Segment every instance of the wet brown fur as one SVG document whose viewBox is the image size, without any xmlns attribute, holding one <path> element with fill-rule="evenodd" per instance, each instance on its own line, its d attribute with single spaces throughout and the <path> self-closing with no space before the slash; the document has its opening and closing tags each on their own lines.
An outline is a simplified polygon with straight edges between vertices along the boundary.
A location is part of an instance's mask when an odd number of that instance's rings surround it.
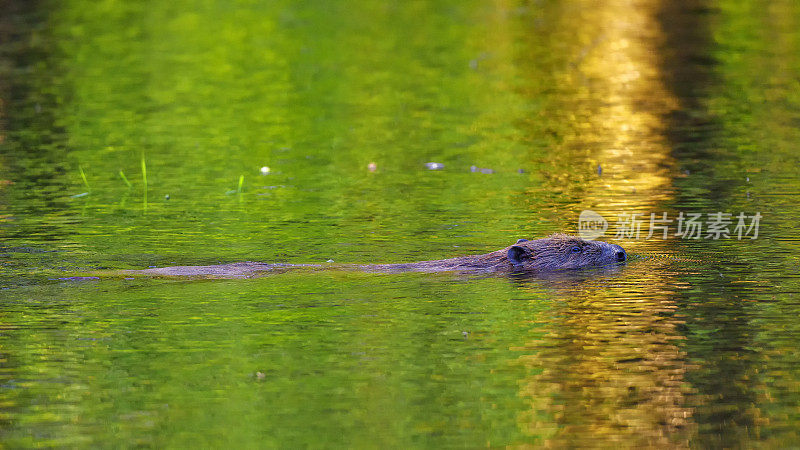
<svg viewBox="0 0 800 450">
<path fill-rule="evenodd" d="M 352 265 L 271 264 L 251 262 L 206 266 L 179 266 L 139 270 L 122 271 L 123 275 L 145 275 L 175 277 L 197 277 L 226 278 L 247 277 L 260 274 L 280 272 L 305 268 L 325 268 L 354 269 L 370 272 L 382 273 L 459 271 L 464 272 L 546 272 L 612 264 L 619 262 L 618 252 L 625 253 L 620 246 L 599 241 L 587 241 L 577 237 L 564 234 L 554 234 L 546 238 L 519 242 L 506 248 L 485 254 L 466 256 L 448 259 L 396 264 Z M 580 251 L 573 251 L 576 247 L 580 247 Z"/>
<path fill-rule="evenodd" d="M 453 271 L 519 272 L 544 272 L 606 265 L 619 262 L 615 253 L 625 250 L 618 246 L 599 241 L 587 241 L 575 236 L 559 233 L 542 239 L 520 242 L 500 250 L 485 254 L 467 256 L 449 259 L 402 264 L 369 265 L 361 266 L 366 271 L 389 272 L 415 271 L 426 272 Z M 509 250 L 516 247 L 519 257 L 516 262 L 509 259 Z M 580 252 L 572 253 L 574 247 L 580 247 Z"/>
</svg>

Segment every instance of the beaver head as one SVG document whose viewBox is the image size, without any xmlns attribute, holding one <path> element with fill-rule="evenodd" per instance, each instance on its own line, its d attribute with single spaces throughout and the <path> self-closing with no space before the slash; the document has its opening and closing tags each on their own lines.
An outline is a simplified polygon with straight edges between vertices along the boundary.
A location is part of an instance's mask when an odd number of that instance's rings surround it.
<svg viewBox="0 0 800 450">
<path fill-rule="evenodd" d="M 600 241 L 587 241 L 575 236 L 563 234 L 555 234 L 546 238 L 528 241 L 529 240 L 521 239 L 507 250 L 507 258 L 515 270 L 524 271 L 545 271 L 567 269 L 575 269 L 594 266 L 600 266 L 622 262 L 627 259 L 626 252 L 621 246 Z"/>
</svg>

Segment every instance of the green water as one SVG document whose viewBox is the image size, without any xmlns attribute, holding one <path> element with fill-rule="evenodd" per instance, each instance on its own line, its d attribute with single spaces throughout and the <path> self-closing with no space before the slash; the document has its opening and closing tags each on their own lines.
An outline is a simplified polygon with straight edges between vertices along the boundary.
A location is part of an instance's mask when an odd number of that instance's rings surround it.
<svg viewBox="0 0 800 450">
<path fill-rule="evenodd" d="M 800 6 L 790 1 L 595 2 L 585 1 L 170 1 L 6 1 L 0 8 L 0 447 L 404 448 L 554 447 L 792 447 L 800 444 L 800 324 L 797 218 L 800 212 Z M 409 262 L 493 251 L 525 238 L 578 230 L 578 215 L 586 208 L 612 219 L 617 213 L 761 213 L 759 239 L 621 239 L 632 259 L 622 268 L 538 277 L 297 271 L 249 280 L 107 279 L 80 282 L 59 279 L 87 271 L 246 261 L 313 263 Z"/>
</svg>

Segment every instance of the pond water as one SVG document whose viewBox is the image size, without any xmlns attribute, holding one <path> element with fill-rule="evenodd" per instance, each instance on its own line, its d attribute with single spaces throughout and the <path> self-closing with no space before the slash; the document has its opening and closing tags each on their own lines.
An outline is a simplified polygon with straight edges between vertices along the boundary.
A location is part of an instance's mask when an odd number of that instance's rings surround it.
<svg viewBox="0 0 800 450">
<path fill-rule="evenodd" d="M 800 444 L 800 322 L 797 216 L 800 211 L 800 5 L 790 1 L 734 1 L 580 0 L 379 2 L 210 0 L 159 2 L 46 0 L 0 2 L 0 447 L 279 447 L 430 448 L 528 446 L 791 447 Z M 576 233 L 583 210 L 598 212 L 610 225 L 603 239 L 623 245 L 632 257 L 625 266 L 535 277 L 483 276 L 448 273 L 369 274 L 350 271 L 297 271 L 249 279 L 61 279 L 94 270 L 251 261 L 302 263 L 407 262 L 482 253 L 557 231 Z M 717 213 L 730 213 L 729 238 L 677 236 L 678 218 L 700 213 L 706 228 Z M 672 220 L 666 240 L 659 229 L 648 240 L 651 213 Z M 633 213 L 643 219 L 640 237 L 624 226 Z M 749 228 L 758 213 L 760 227 L 735 231 L 741 212 Z"/>
</svg>

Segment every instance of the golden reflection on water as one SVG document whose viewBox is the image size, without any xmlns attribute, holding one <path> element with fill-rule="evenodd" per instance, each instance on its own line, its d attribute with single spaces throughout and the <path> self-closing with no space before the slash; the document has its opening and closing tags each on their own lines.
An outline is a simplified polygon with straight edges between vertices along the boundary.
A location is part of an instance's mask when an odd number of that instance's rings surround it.
<svg viewBox="0 0 800 450">
<path fill-rule="evenodd" d="M 639 447 L 685 447 L 693 430 L 692 411 L 686 407 L 684 398 L 688 391 L 683 378 L 688 369 L 679 343 L 683 338 L 677 329 L 682 323 L 675 315 L 676 306 L 669 299 L 673 293 L 660 291 L 663 280 L 653 267 L 624 267 L 619 274 L 603 274 L 586 279 L 548 283 L 548 287 L 555 290 L 554 305 L 545 317 L 537 317 L 536 323 L 546 323 L 540 338 L 531 340 L 514 349 L 521 352 L 520 360 L 533 374 L 522 382 L 520 395 L 529 400 L 531 409 L 519 415 L 520 425 L 526 434 L 545 438 L 548 445 L 586 447 L 597 441 Z M 638 281 L 635 285 L 621 284 L 632 277 Z M 648 292 L 641 292 L 639 283 L 650 287 Z"/>
<path fill-rule="evenodd" d="M 678 340 L 682 339 L 671 293 L 658 288 L 670 284 L 668 276 L 642 266 L 628 268 L 616 278 L 601 278 L 563 289 L 556 286 L 558 302 L 545 322 L 547 331 L 543 337 L 520 345 L 521 359 L 532 375 L 522 382 L 521 395 L 530 401 L 531 409 L 520 415 L 520 425 L 528 435 L 545 438 L 547 446 L 592 446 L 596 439 L 628 446 L 686 446 L 693 428 L 691 408 L 686 407 L 684 377 L 687 367 Z M 546 176 L 550 184 L 564 194 L 575 207 L 575 222 L 581 209 L 592 209 L 602 214 L 613 223 L 616 213 L 657 212 L 661 203 L 673 197 L 672 180 L 674 165 L 666 135 L 665 116 L 679 105 L 677 99 L 663 81 L 659 49 L 664 39 L 657 16 L 661 4 L 655 0 L 577 0 L 559 3 L 556 14 L 538 20 L 554 22 L 543 27 L 554 37 L 549 47 L 566 49 L 567 55 L 551 74 L 556 92 L 554 103 L 542 113 L 542 120 L 554 120 L 559 137 L 546 157 L 553 170 Z M 614 285 L 615 280 L 636 280 L 636 285 Z M 626 248 L 635 250 L 636 242 L 625 242 Z M 530 68 L 542 64 L 537 61 L 526 61 Z"/>
<path fill-rule="evenodd" d="M 677 107 L 678 101 L 663 83 L 659 62 L 659 48 L 663 39 L 655 15 L 660 2 L 650 0 L 618 1 L 577 1 L 564 20 L 572 23 L 571 29 L 580 32 L 576 38 L 584 44 L 568 68 L 555 76 L 559 84 L 571 87 L 575 96 L 567 99 L 563 107 L 571 109 L 574 125 L 565 136 L 561 154 L 570 159 L 584 154 L 603 169 L 593 188 L 586 191 L 586 204 L 604 206 L 610 213 L 628 210 L 651 211 L 659 202 L 672 197 L 671 174 L 674 164 L 665 135 L 665 114 Z"/>
</svg>

